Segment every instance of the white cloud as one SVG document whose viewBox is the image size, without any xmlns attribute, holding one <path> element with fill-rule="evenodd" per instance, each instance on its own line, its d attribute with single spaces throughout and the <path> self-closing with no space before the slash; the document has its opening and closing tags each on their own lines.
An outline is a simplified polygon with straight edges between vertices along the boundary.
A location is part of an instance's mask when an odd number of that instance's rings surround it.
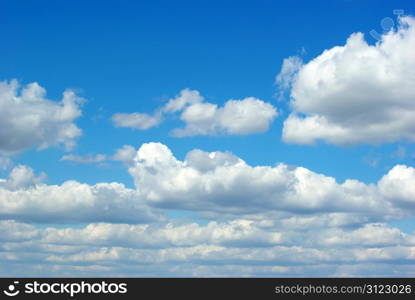
<svg viewBox="0 0 415 300">
<path fill-rule="evenodd" d="M 43 237 L 44 241 L 55 244 L 101 246 L 114 246 L 129 247 L 139 249 L 160 249 L 174 247 L 191 247 L 203 244 L 243 247 L 250 247 L 254 245 L 262 247 L 275 245 L 283 243 L 283 238 L 280 232 L 265 231 L 258 226 L 253 221 L 240 219 L 231 221 L 224 223 L 210 222 L 204 226 L 194 223 L 187 223 L 173 222 L 149 225 L 147 224 L 139 225 L 97 223 L 91 224 L 82 229 L 73 229 L 69 228 L 65 230 L 54 229 L 50 228 Z"/>
<path fill-rule="evenodd" d="M 150 128 L 154 127 L 160 124 L 162 120 L 161 118 L 161 114 L 157 113 L 155 115 L 151 115 L 140 113 L 118 113 L 113 115 L 112 119 L 115 126 L 118 127 L 125 127 L 140 130 L 146 130 Z"/>
<path fill-rule="evenodd" d="M 35 175 L 33 169 L 29 167 L 22 165 L 18 165 L 12 169 L 7 179 L 0 179 L 0 188 L 4 188 L 10 190 L 28 189 L 29 188 L 37 185 L 42 183 L 46 178 L 46 174 L 43 173 L 38 176 Z"/>
<path fill-rule="evenodd" d="M 207 103 L 198 103 L 188 106 L 183 112 L 180 117 L 187 125 L 183 128 L 178 128 L 173 131 L 173 135 L 179 137 L 198 135 L 214 135 L 219 134 L 244 135 L 263 132 L 267 131 L 271 123 L 278 114 L 276 109 L 270 104 L 256 98 L 250 97 L 242 100 L 228 100 L 223 107 L 219 107 L 215 104 Z"/>
<path fill-rule="evenodd" d="M 60 185 L 47 185 L 43 183 L 44 175 L 37 176 L 28 166 L 16 166 L 7 178 L 0 181 L 0 231 L 5 233 L 0 237 L 0 270 L 11 270 L 15 276 L 46 276 L 61 275 L 96 276 L 104 272 L 116 276 L 292 276 L 411 276 L 415 274 L 410 267 L 415 259 L 415 235 L 403 232 L 385 222 L 412 216 L 415 212 L 415 168 L 402 165 L 395 166 L 375 184 L 366 184 L 352 179 L 338 184 L 335 179 L 300 167 L 291 167 L 281 164 L 274 166 L 251 166 L 230 152 L 206 152 L 196 149 L 189 152 L 182 161 L 175 158 L 169 148 L 159 143 L 143 144 L 137 152 L 129 145 L 120 149 L 111 158 L 125 162 L 134 178 L 137 190 L 129 189 L 118 183 L 83 184 L 75 181 L 67 181 Z M 205 224 L 199 224 L 189 219 L 169 220 L 161 214 L 161 210 L 149 206 L 190 210 L 216 219 Z M 81 228 L 36 227 L 23 222 L 58 223 L 89 223 Z"/>
<path fill-rule="evenodd" d="M 112 120 L 116 128 L 117 127 L 125 127 L 140 130 L 146 130 L 156 126 L 160 124 L 163 120 L 163 115 L 167 113 L 174 113 L 181 110 L 188 105 L 203 101 L 203 98 L 198 91 L 194 90 L 187 89 L 183 89 L 175 98 L 171 99 L 162 107 L 156 110 L 156 112 L 152 115 L 144 113 L 117 113 L 112 116 Z"/>
<path fill-rule="evenodd" d="M 342 183 L 337 183 L 334 178 L 315 173 L 302 167 L 289 167 L 281 163 L 274 167 L 266 166 L 249 166 L 243 160 L 228 153 L 215 152 L 209 153 L 198 150 L 191 151 L 183 161 L 177 160 L 168 147 L 159 143 L 148 143 L 141 146 L 137 153 L 134 165 L 130 166 L 129 171 L 134 178 L 137 190 L 144 199 L 153 205 L 161 207 L 211 212 L 222 214 L 255 214 L 270 211 L 284 211 L 298 213 L 337 212 L 352 212 L 382 219 L 395 217 L 408 213 L 407 209 L 402 210 L 403 205 L 415 203 L 415 193 L 413 189 L 415 178 L 415 168 L 399 165 L 394 167 L 376 184 L 365 184 L 356 180 L 349 179 Z"/>
<path fill-rule="evenodd" d="M 333 248 L 362 247 L 392 247 L 396 245 L 407 246 L 415 246 L 415 235 L 403 233 L 397 228 L 391 227 L 384 223 L 370 223 L 354 228 L 312 226 L 310 223 L 307 228 L 300 228 L 294 229 L 279 222 L 268 224 L 270 220 L 261 222 L 245 219 L 235 219 L 221 223 L 212 221 L 204 225 L 188 222 L 172 221 L 165 223 L 158 223 L 137 225 L 121 224 L 97 223 L 90 224 L 83 228 L 68 228 L 64 229 L 50 228 L 45 231 L 41 237 L 43 242 L 59 245 L 67 245 L 109 247 L 125 247 L 137 249 L 160 249 L 186 247 L 194 247 L 199 245 L 222 246 L 232 248 L 270 248 L 278 245 L 289 247 L 301 246 L 307 248 L 318 248 L 322 246 Z M 7 221 L 12 224 L 20 224 L 15 222 Z M 32 230 L 27 230 L 33 235 Z"/>
<path fill-rule="evenodd" d="M 286 228 L 265 227 L 260 223 L 241 219 L 223 223 L 211 222 L 206 225 L 172 222 L 147 225 L 138 225 L 95 223 L 82 228 L 36 228 L 32 225 L 10 221 L 0 221 L 0 228 L 2 232 L 0 248 L 1 268 L 17 276 L 25 274 L 51 276 L 55 274 L 90 276 L 105 273 L 112 276 L 132 275 L 139 276 L 304 276 L 308 274 L 315 276 L 353 276 L 365 274 L 372 276 L 414 276 L 412 265 L 414 259 L 415 237 L 383 224 L 375 223 L 349 230 L 338 228 L 316 230 L 312 227 L 304 231 L 287 231 Z"/>
<path fill-rule="evenodd" d="M 325 50 L 322 54 L 301 67 L 292 84 L 291 95 L 291 105 L 294 111 L 284 123 L 283 134 L 283 140 L 290 143 L 311 144 L 318 140 L 323 140 L 329 143 L 340 145 L 363 143 L 376 143 L 391 142 L 403 139 L 415 141 L 415 100 L 415 25 L 415 19 L 411 17 L 402 17 L 400 21 L 399 28 L 386 34 L 382 35 L 382 40 L 375 45 L 368 45 L 364 40 L 363 33 L 356 33 L 351 35 L 344 46 L 338 46 Z M 283 87 L 287 86 L 285 78 L 287 72 L 284 68 L 278 78 Z"/>
<path fill-rule="evenodd" d="M 107 160 L 107 158 L 105 155 L 101 154 L 97 154 L 95 155 L 89 154 L 85 156 L 81 156 L 72 154 L 70 154 L 62 156 L 61 161 L 71 161 L 75 163 L 83 164 L 100 163 L 101 163 Z"/>
<path fill-rule="evenodd" d="M 182 110 L 189 105 L 195 104 L 203 101 L 204 99 L 197 90 L 184 89 L 174 98 L 169 100 L 167 104 L 163 106 L 162 111 L 166 113 L 172 113 L 177 112 Z"/>
<path fill-rule="evenodd" d="M 358 229 L 346 231 L 338 228 L 324 231 L 318 236 L 315 242 L 327 247 L 339 246 L 344 247 L 388 247 L 396 245 L 405 245 L 405 244 L 414 246 L 415 241 L 414 236 L 408 236 L 407 234 L 403 233 L 397 228 L 393 228 L 381 223 L 377 224 L 373 223 L 371 224 L 366 224 Z"/>
<path fill-rule="evenodd" d="M 11 154 L 35 147 L 39 149 L 43 149 L 60 144 L 64 145 L 67 149 L 71 149 L 75 144 L 76 138 L 80 136 L 82 132 L 73 122 L 82 114 L 79 105 L 83 100 L 75 95 L 73 91 L 68 90 L 64 92 L 62 100 L 59 102 L 52 101 L 45 98 L 46 90 L 36 83 L 29 84 L 20 90 L 17 80 L 0 82 L 0 153 L 7 154 Z"/>
<path fill-rule="evenodd" d="M 129 189 L 119 183 L 100 183 L 93 185 L 84 184 L 74 181 L 67 181 L 59 185 L 48 185 L 41 183 L 46 175 L 35 176 L 32 169 L 24 166 L 17 166 L 11 172 L 9 178 L 0 181 L 0 218 L 48 223 L 50 222 L 59 223 L 104 221 L 113 222 L 139 223 L 160 219 L 158 212 L 146 206 L 135 190 Z"/>
<path fill-rule="evenodd" d="M 12 161 L 9 157 L 5 156 L 0 156 L 0 170 L 4 170 L 8 168 L 12 165 Z"/>
<path fill-rule="evenodd" d="M 92 154 L 90 153 L 84 156 L 70 154 L 62 156 L 61 161 L 69 161 L 80 164 L 92 164 L 96 163 L 100 165 L 105 165 L 105 163 L 113 161 L 122 162 L 127 165 L 129 165 L 133 162 L 136 155 L 137 150 L 132 146 L 128 145 L 125 145 L 121 148 L 116 150 L 113 155 L 97 154 Z"/>
<path fill-rule="evenodd" d="M 127 145 L 125 145 L 121 148 L 116 150 L 116 152 L 112 157 L 113 160 L 116 161 L 120 161 L 126 163 L 127 165 L 132 163 L 133 162 L 136 155 L 136 150 L 133 146 Z"/>
<path fill-rule="evenodd" d="M 300 70 L 303 64 L 303 62 L 301 58 L 297 56 L 293 56 L 287 58 L 283 60 L 283 62 L 280 73 L 276 76 L 276 83 L 279 87 L 280 91 L 279 92 L 279 99 L 282 99 L 283 95 L 285 91 L 291 88 L 292 84 L 295 80 L 299 70 Z"/>
<path fill-rule="evenodd" d="M 387 174 L 380 180 L 379 184 L 379 188 L 382 194 L 387 198 L 409 209 L 415 209 L 415 168 L 403 165 L 397 165 Z"/>
<path fill-rule="evenodd" d="M 217 135 L 215 134 L 243 135 L 263 132 L 268 130 L 270 124 L 278 114 L 274 106 L 261 100 L 251 97 L 240 100 L 228 100 L 223 107 L 219 107 L 215 104 L 206 102 L 197 90 L 184 89 L 175 98 L 171 99 L 163 106 L 157 109 L 153 115 L 138 113 L 125 114 L 117 113 L 112 118 L 116 127 L 127 127 L 141 130 L 145 130 L 155 126 L 161 123 L 164 115 L 181 112 L 180 119 L 185 122 L 185 128 L 177 128 L 172 131 L 173 136 L 180 137 L 198 135 Z"/>
</svg>

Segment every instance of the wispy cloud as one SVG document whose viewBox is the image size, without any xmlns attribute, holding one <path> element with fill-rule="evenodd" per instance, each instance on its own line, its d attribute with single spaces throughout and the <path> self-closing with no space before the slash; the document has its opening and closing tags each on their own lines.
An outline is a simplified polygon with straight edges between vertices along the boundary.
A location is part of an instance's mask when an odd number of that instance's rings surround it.
<svg viewBox="0 0 415 300">
<path fill-rule="evenodd" d="M 75 163 L 84 164 L 101 163 L 107 160 L 107 159 L 106 155 L 100 154 L 92 155 L 94 154 L 89 154 L 85 156 L 81 156 L 72 154 L 67 154 L 69 155 L 65 155 L 59 160 L 64 161 L 70 161 Z"/>
</svg>

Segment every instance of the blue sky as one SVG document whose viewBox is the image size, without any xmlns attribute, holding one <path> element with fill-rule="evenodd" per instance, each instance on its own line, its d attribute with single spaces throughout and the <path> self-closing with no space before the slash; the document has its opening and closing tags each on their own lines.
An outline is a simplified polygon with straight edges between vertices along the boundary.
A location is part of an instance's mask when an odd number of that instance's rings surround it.
<svg viewBox="0 0 415 300">
<path fill-rule="evenodd" d="M 18 275 L 93 275 L 100 268 L 114 275 L 149 276 L 217 276 L 275 276 L 312 274 L 315 267 L 322 276 L 364 275 L 413 276 L 409 268 L 414 257 L 392 257 L 410 262 L 395 270 L 390 261 L 375 260 L 337 261 L 334 253 L 344 251 L 340 246 L 357 239 L 356 249 L 397 252 L 393 247 L 404 245 L 409 252 L 414 249 L 415 124 L 411 117 L 415 95 L 413 66 L 414 10 L 411 1 L 347 1 L 104 1 L 100 3 L 80 1 L 4 1 L 0 4 L 0 31 L 3 41 L 0 47 L 0 100 L 2 115 L 0 138 L 0 190 L 4 203 L 0 208 L 1 224 L 16 234 L 2 241 L 1 254 L 6 257 L 11 246 L 17 248 L 18 263 L 5 260 L 3 266 Z M 217 266 L 219 258 L 212 254 L 209 261 L 201 264 L 189 257 L 176 274 L 167 259 L 163 269 L 125 267 L 125 261 L 110 260 L 114 252 L 132 251 L 138 258 L 151 246 L 173 252 L 178 247 L 199 247 L 224 247 L 230 251 L 223 268 Z M 281 266 L 279 254 L 294 246 L 318 250 L 331 257 L 330 268 L 323 261 L 305 268 Z M 82 230 L 78 243 L 68 234 L 65 252 L 25 259 L 25 253 L 53 246 L 65 227 Z M 246 249 L 263 249 L 265 243 L 274 257 L 263 269 L 243 261 Z M 158 241 L 140 243 L 142 223 L 165 233 L 170 223 L 176 230 Z M 102 226 L 104 244 L 93 240 L 87 226 Z M 315 223 L 308 229 L 314 240 L 301 242 L 300 224 Z M 365 242 L 362 236 L 377 234 L 391 239 Z M 107 258 L 82 261 L 89 251 Z M 220 239 L 197 236 L 195 226 Z M 350 240 L 331 244 L 339 235 L 350 236 Z M 341 185 L 348 179 L 358 180 L 359 186 Z M 55 273 L 47 273 L 46 264 L 55 263 Z M 394 23 L 388 32 L 381 26 L 391 19 Z M 67 102 L 61 102 L 63 91 L 70 91 Z M 185 102 L 176 110 L 168 109 L 169 105 L 179 105 L 179 100 Z M 126 144 L 133 150 L 120 157 Z M 396 9 L 404 10 L 400 19 L 396 13 Z M 252 238 L 256 231 L 263 241 Z M 60 262 L 66 259 L 74 263 L 66 265 Z M 195 241 L 188 243 L 172 236 Z M 25 244 L 15 236 L 25 236 Z M 132 240 L 135 247 L 125 247 Z"/>
</svg>

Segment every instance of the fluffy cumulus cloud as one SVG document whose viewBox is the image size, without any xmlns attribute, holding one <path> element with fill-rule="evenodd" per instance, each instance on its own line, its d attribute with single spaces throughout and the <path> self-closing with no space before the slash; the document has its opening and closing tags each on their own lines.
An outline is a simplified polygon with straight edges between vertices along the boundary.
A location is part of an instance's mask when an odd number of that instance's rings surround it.
<svg viewBox="0 0 415 300">
<path fill-rule="evenodd" d="M 382 194 L 389 199 L 398 202 L 402 205 L 410 209 L 415 209 L 415 168 L 402 165 L 397 165 L 386 175 L 380 180 L 379 185 L 380 190 Z"/>
<path fill-rule="evenodd" d="M 327 50 L 311 61 L 301 66 L 297 60 L 290 59 L 284 63 L 281 74 L 276 79 L 283 89 L 291 84 L 291 105 L 293 112 L 284 123 L 283 140 L 290 143 L 311 144 L 318 140 L 323 140 L 329 143 L 340 145 L 363 143 L 377 143 L 391 142 L 403 139 L 415 142 L 415 71 L 415 19 L 411 17 L 401 17 L 398 28 L 382 35 L 381 40 L 374 45 L 370 45 L 365 41 L 362 33 L 355 33 L 348 38 L 344 46 L 337 46 Z"/>
<path fill-rule="evenodd" d="M 173 135 L 178 137 L 198 135 L 214 135 L 219 134 L 244 135 L 263 132 L 267 131 L 271 123 L 278 114 L 276 109 L 270 104 L 258 99 L 251 97 L 240 100 L 228 100 L 223 107 L 219 107 L 215 104 L 205 102 L 191 105 L 186 108 L 179 118 L 184 121 L 186 125 L 184 128 L 178 128 L 173 131 Z"/>
<path fill-rule="evenodd" d="M 133 163 L 137 151 L 136 150 L 133 146 L 129 145 L 125 145 L 121 148 L 116 150 L 115 154 L 112 157 L 113 160 L 123 162 L 127 164 Z"/>
<path fill-rule="evenodd" d="M 36 83 L 29 84 L 21 88 L 15 79 L 9 82 L 5 81 L 0 82 L 0 153 L 7 154 L 11 154 L 35 147 L 41 149 L 60 144 L 69 149 L 75 145 L 76 138 L 80 136 L 82 132 L 73 122 L 82 114 L 79 106 L 84 100 L 80 98 L 72 91 L 68 90 L 63 93 L 63 97 L 60 102 L 52 101 L 46 98 L 46 90 Z"/>
<path fill-rule="evenodd" d="M 204 99 L 204 97 L 200 95 L 199 91 L 187 89 L 183 89 L 175 98 L 169 100 L 167 104 L 162 107 L 161 111 L 165 113 L 174 113 L 182 110 L 189 105 L 192 105 L 196 103 L 202 102 Z"/>
<path fill-rule="evenodd" d="M 263 132 L 267 130 L 272 122 L 278 114 L 277 110 L 274 106 L 259 99 L 250 97 L 240 100 L 227 100 L 222 108 L 215 104 L 204 101 L 204 99 L 197 90 L 184 89 L 174 98 L 169 100 L 165 105 L 160 108 L 152 115 L 141 113 L 129 113 L 131 114 L 119 113 L 113 115 L 112 120 L 116 127 L 127 127 L 140 130 L 145 130 L 160 124 L 166 114 L 180 113 L 180 118 L 185 124 L 185 128 L 177 128 L 172 131 L 172 135 L 178 137 L 201 135 L 215 135 L 220 134 L 239 135 L 243 135 Z"/>
<path fill-rule="evenodd" d="M 10 173 L 8 178 L 0 180 L 0 219 L 14 219 L 34 222 L 55 223 L 92 222 L 97 221 L 139 223 L 157 220 L 162 217 L 143 203 L 135 190 L 129 189 L 119 183 L 100 183 L 93 185 L 83 184 L 76 181 L 67 181 L 59 185 L 48 185 L 43 183 L 45 175 L 36 176 L 31 168 L 24 166 L 17 166 Z"/>
<path fill-rule="evenodd" d="M 226 152 L 213 152 L 209 153 L 199 150 L 190 151 L 183 161 L 176 159 L 168 147 L 159 143 L 149 143 L 141 146 L 129 171 L 134 178 L 137 189 L 143 199 L 158 207 L 236 214 L 254 214 L 266 211 L 282 211 L 299 213 L 332 212 L 354 212 L 380 218 L 405 215 L 409 206 L 413 212 L 415 200 L 415 170 L 411 167 L 400 165 L 395 166 L 376 184 L 366 184 L 350 178 L 339 184 L 334 178 L 317 173 L 302 167 L 292 167 L 282 164 L 274 166 L 251 166 L 238 157 Z"/>
</svg>

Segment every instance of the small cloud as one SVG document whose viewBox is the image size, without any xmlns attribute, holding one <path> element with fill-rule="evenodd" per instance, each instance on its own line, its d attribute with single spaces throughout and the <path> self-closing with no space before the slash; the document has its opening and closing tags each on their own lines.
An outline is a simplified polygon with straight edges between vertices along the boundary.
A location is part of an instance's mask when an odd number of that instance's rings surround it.
<svg viewBox="0 0 415 300">
<path fill-rule="evenodd" d="M 113 155 L 97 154 L 92 154 L 90 153 L 84 156 L 71 154 L 65 155 L 59 161 L 68 161 L 72 162 L 76 164 L 97 164 L 100 166 L 105 166 L 107 162 L 121 162 L 127 165 L 131 165 L 133 162 L 136 155 L 137 151 L 133 146 L 125 145 L 121 148 L 116 150 Z"/>
<path fill-rule="evenodd" d="M 79 164 L 87 164 L 100 163 L 106 161 L 107 159 L 106 155 L 101 154 L 97 154 L 95 155 L 89 154 L 85 156 L 81 156 L 70 154 L 69 155 L 65 155 L 59 160 L 64 161 L 70 161 Z"/>
<path fill-rule="evenodd" d="M 292 56 L 283 60 L 283 63 L 280 72 L 276 77 L 275 81 L 279 89 L 278 99 L 281 101 L 286 91 L 290 89 L 292 85 L 295 80 L 299 70 L 300 70 L 303 65 L 302 59 L 298 56 Z"/>
<path fill-rule="evenodd" d="M 137 153 L 137 151 L 133 146 L 127 145 L 125 145 L 121 148 L 116 150 L 116 152 L 112 157 L 111 155 L 111 160 L 115 161 L 119 161 L 124 163 L 128 165 L 132 163 Z"/>
<path fill-rule="evenodd" d="M 112 120 L 116 128 L 117 127 L 125 127 L 140 130 L 146 130 L 150 128 L 154 127 L 160 124 L 162 120 L 161 113 L 158 112 L 153 115 L 142 113 L 118 113 L 113 115 Z"/>
<path fill-rule="evenodd" d="M 406 148 L 402 146 L 398 146 L 397 150 L 392 153 L 392 157 L 394 158 L 403 159 L 406 157 Z"/>
<path fill-rule="evenodd" d="M 146 130 L 156 126 L 160 124 L 163 120 L 163 115 L 169 113 L 174 113 L 183 110 L 186 106 L 200 102 L 204 99 L 197 90 L 191 90 L 186 88 L 181 91 L 175 98 L 169 100 L 165 105 L 158 109 L 152 115 L 144 113 L 117 113 L 112 116 L 112 120 L 116 128 L 117 127 L 125 127 L 138 130 Z"/>
<path fill-rule="evenodd" d="M 97 111 L 91 118 L 92 121 L 97 122 L 102 119 L 104 119 L 107 112 L 106 111 L 103 107 L 99 107 Z"/>
<path fill-rule="evenodd" d="M 4 157 L 0 156 L 0 170 L 4 170 L 8 168 L 12 165 L 12 162 L 10 158 L 6 157 Z"/>
<path fill-rule="evenodd" d="M 112 118 L 113 122 L 116 127 L 126 127 L 139 130 L 145 130 L 158 125 L 163 121 L 163 117 L 168 114 L 180 113 L 180 119 L 185 122 L 184 128 L 177 128 L 172 131 L 172 136 L 176 137 L 180 137 L 200 135 L 215 135 L 219 134 L 236 135 L 244 135 L 263 132 L 268 130 L 270 124 L 278 114 L 277 109 L 271 104 L 253 97 L 248 97 L 241 100 L 227 100 L 222 108 L 216 104 L 205 101 L 197 90 L 183 89 L 175 98 L 171 99 L 163 106 L 157 109 L 153 115 L 142 113 L 120 113 L 114 114 Z"/>
</svg>

